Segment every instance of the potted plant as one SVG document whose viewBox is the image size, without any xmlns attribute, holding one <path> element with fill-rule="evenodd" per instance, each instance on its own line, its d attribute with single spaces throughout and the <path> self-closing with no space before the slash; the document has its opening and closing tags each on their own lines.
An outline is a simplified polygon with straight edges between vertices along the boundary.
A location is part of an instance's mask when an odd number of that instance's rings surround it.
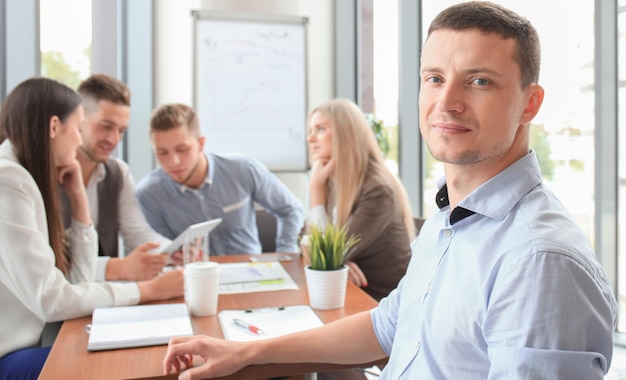
<svg viewBox="0 0 626 380">
<path fill-rule="evenodd" d="M 349 251 L 360 239 L 355 236 L 349 236 L 346 226 L 339 227 L 329 222 L 325 227 L 312 226 L 308 235 L 307 248 L 309 265 L 305 267 L 305 273 L 310 303 L 313 308 L 326 310 L 340 308 L 344 306 L 348 272 L 348 267 L 344 265 L 344 258 Z"/>
</svg>

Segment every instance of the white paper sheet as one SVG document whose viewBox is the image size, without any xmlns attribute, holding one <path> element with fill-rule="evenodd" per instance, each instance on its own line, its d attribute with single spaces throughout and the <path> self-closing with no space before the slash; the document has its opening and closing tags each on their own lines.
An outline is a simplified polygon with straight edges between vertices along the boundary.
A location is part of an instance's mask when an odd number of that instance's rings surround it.
<svg viewBox="0 0 626 380">
<path fill-rule="evenodd" d="M 267 308 L 247 310 L 223 310 L 218 315 L 219 320 L 222 331 L 226 339 L 236 341 L 248 341 L 265 339 L 314 328 L 322 326 L 322 322 L 309 305 L 298 305 L 276 308 Z M 262 330 L 264 334 L 256 334 L 248 329 L 239 326 L 234 323 L 235 318 L 239 319 Z"/>
</svg>

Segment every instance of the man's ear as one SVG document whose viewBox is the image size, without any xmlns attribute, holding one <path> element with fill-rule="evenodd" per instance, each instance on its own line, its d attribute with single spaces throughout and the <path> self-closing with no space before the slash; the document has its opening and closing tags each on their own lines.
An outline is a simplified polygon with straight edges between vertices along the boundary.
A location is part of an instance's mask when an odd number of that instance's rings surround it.
<svg viewBox="0 0 626 380">
<path fill-rule="evenodd" d="M 58 116 L 55 115 L 50 118 L 49 128 L 50 126 L 50 138 L 55 138 L 58 132 L 61 122 Z"/>
<path fill-rule="evenodd" d="M 204 150 L 205 138 L 204 136 L 200 136 L 198 139 L 199 143 L 199 147 L 201 152 Z"/>
<path fill-rule="evenodd" d="M 520 118 L 520 124 L 526 124 L 531 122 L 539 111 L 541 107 L 544 97 L 544 89 L 539 85 L 530 85 L 527 91 L 528 95 L 528 100 L 526 105 Z"/>
</svg>

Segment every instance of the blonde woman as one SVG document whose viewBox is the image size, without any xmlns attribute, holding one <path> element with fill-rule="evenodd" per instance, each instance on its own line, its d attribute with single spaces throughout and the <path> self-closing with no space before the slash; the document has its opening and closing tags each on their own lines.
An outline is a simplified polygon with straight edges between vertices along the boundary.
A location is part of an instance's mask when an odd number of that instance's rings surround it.
<svg viewBox="0 0 626 380">
<path fill-rule="evenodd" d="M 386 166 L 375 137 L 359 107 L 351 101 L 344 99 L 333 99 L 310 111 L 308 126 L 308 142 L 311 161 L 310 184 L 310 211 L 306 221 L 307 230 L 313 224 L 323 226 L 329 221 L 341 226 L 347 226 L 349 234 L 358 236 L 360 240 L 357 245 L 346 258 L 346 263 L 349 267 L 349 277 L 352 282 L 361 287 L 374 298 L 379 300 L 395 288 L 407 269 L 411 254 L 409 243 L 416 236 L 411 209 L 405 190 L 399 180 Z"/>
</svg>

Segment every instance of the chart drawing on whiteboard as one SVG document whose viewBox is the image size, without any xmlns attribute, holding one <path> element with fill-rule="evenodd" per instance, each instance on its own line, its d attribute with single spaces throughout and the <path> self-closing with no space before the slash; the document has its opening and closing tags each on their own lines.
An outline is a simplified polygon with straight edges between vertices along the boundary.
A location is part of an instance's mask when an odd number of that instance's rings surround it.
<svg viewBox="0 0 626 380">
<path fill-rule="evenodd" d="M 203 17 L 196 20 L 195 105 L 202 131 L 205 137 L 205 150 L 214 153 L 230 153 L 246 154 L 256 157 L 271 170 L 305 170 L 308 166 L 306 143 L 306 26 L 304 22 L 280 22 Z"/>
</svg>

